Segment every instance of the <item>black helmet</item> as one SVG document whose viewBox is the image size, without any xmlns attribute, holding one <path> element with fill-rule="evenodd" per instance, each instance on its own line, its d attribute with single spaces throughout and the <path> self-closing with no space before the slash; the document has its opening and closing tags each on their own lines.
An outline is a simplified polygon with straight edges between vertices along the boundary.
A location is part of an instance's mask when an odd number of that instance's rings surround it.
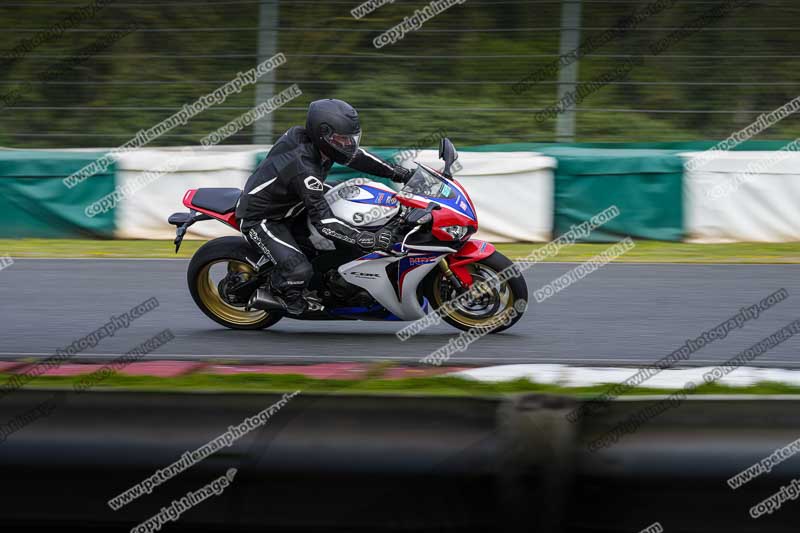
<svg viewBox="0 0 800 533">
<path fill-rule="evenodd" d="M 324 99 L 311 102 L 307 115 L 306 130 L 314 145 L 324 154 L 337 163 L 346 164 L 352 160 L 358 148 L 361 134 L 360 124 L 357 111 L 346 102 L 334 99 Z"/>
</svg>

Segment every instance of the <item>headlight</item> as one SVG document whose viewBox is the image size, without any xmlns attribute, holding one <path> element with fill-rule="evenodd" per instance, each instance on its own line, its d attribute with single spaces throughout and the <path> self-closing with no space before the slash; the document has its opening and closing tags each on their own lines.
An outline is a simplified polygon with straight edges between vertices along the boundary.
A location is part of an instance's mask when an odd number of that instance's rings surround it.
<svg viewBox="0 0 800 533">
<path fill-rule="evenodd" d="M 465 226 L 459 226 L 447 226 L 442 228 L 442 230 L 449 234 L 454 240 L 461 240 L 468 234 L 469 228 Z"/>
</svg>

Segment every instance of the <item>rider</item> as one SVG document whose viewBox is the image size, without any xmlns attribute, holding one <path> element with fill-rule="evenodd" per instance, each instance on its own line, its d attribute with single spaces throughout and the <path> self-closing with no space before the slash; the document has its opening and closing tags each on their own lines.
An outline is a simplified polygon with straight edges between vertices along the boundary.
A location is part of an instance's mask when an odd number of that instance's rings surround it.
<svg viewBox="0 0 800 533">
<path fill-rule="evenodd" d="M 313 274 L 312 266 L 300 249 L 291 232 L 292 221 L 306 210 L 310 221 L 321 234 L 331 239 L 357 246 L 366 251 L 388 249 L 392 245 L 393 233 L 384 228 L 374 233 L 353 228 L 334 216 L 324 196 L 324 182 L 333 162 L 345 165 L 358 171 L 404 183 L 413 173 L 400 166 L 390 165 L 359 147 L 361 132 L 357 110 L 342 100 L 324 99 L 312 102 L 309 106 L 305 128 L 298 126 L 292 127 L 278 139 L 264 160 L 247 181 L 236 209 L 242 233 L 248 242 L 275 263 L 277 268 L 271 279 L 273 295 L 289 314 L 301 314 L 309 305 L 303 293 Z"/>
</svg>

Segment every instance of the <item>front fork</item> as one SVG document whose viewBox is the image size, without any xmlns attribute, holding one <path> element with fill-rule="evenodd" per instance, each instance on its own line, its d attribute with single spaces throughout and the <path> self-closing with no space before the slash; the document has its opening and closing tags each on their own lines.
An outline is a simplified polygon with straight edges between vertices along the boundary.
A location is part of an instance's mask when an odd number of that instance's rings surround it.
<svg viewBox="0 0 800 533">
<path fill-rule="evenodd" d="M 470 280 L 466 282 L 461 280 L 451 269 L 447 257 L 443 257 L 440 261 L 440 267 L 444 275 L 451 284 L 456 287 L 459 293 L 462 293 L 466 291 L 471 283 L 471 276 L 468 272 L 466 273 Z"/>
</svg>

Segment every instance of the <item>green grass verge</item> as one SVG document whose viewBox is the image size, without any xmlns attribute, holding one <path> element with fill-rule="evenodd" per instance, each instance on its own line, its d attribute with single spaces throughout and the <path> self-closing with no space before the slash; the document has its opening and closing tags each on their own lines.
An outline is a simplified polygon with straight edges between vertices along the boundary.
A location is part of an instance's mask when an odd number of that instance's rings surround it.
<svg viewBox="0 0 800 533">
<path fill-rule="evenodd" d="M 751 243 L 705 244 L 678 243 L 655 241 L 636 241 L 636 246 L 614 261 L 625 263 L 648 262 L 683 263 L 800 263 L 800 243 Z M 605 250 L 612 244 L 606 243 L 589 244 L 581 243 L 564 248 L 555 256 L 547 261 L 568 261 L 583 262 Z M 497 244 L 498 249 L 510 258 L 519 259 L 525 257 L 543 244 Z"/>
<path fill-rule="evenodd" d="M 449 396 L 494 396 L 534 392 L 580 396 L 595 396 L 607 391 L 613 383 L 588 387 L 566 387 L 555 385 L 535 383 L 525 379 L 494 383 L 483 382 L 459 377 L 447 376 L 390 380 L 382 379 L 345 380 L 318 379 L 297 375 L 244 374 L 226 375 L 195 373 L 184 376 L 172 378 L 141 376 L 112 375 L 92 390 L 175 391 L 179 392 L 202 391 L 259 393 L 301 390 L 307 393 L 444 395 Z M 693 394 L 756 394 L 761 395 L 800 394 L 800 387 L 767 382 L 745 387 L 731 387 L 712 384 L 698 387 Z M 63 377 L 43 376 L 37 378 L 25 387 L 30 389 L 39 388 L 70 388 L 80 377 Z M 669 389 L 638 388 L 625 394 L 630 396 L 660 394 L 668 394 L 675 391 Z M 1 375 L 4 381 L 12 375 Z"/>
<path fill-rule="evenodd" d="M 188 240 L 183 241 L 179 254 L 175 254 L 175 248 L 172 241 L 162 240 L 102 240 L 80 239 L 0 239 L 0 255 L 8 254 L 13 258 L 181 258 L 188 259 L 206 241 Z"/>
<path fill-rule="evenodd" d="M 180 253 L 176 255 L 171 241 L 159 240 L 82 240 L 60 239 L 0 239 L 0 255 L 8 254 L 14 258 L 189 258 L 205 241 L 184 241 Z M 636 241 L 636 247 L 618 258 L 616 262 L 632 263 L 639 262 L 714 263 L 800 263 L 800 243 L 766 244 L 762 243 L 702 244 L 676 243 L 653 241 Z M 546 261 L 582 262 L 608 248 L 610 244 L 581 244 L 564 247 L 559 254 Z M 509 257 L 517 259 L 527 256 L 546 243 L 496 244 L 501 252 Z"/>
</svg>

